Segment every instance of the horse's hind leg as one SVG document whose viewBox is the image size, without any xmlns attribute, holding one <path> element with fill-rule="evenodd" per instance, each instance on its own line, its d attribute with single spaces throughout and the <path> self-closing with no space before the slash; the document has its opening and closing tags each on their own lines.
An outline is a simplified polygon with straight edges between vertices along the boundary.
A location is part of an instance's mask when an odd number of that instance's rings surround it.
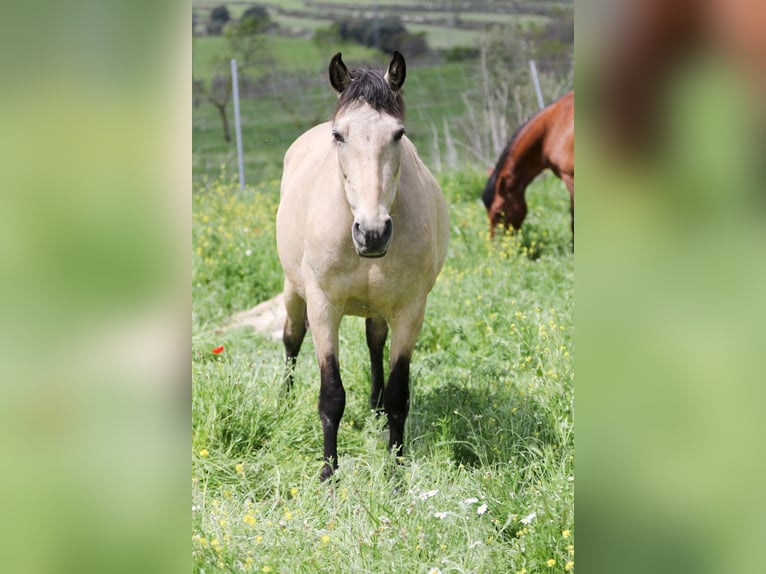
<svg viewBox="0 0 766 574">
<path fill-rule="evenodd" d="M 288 392 L 291 388 L 293 383 L 293 372 L 298 354 L 302 345 L 307 330 L 306 321 L 306 302 L 294 289 L 290 283 L 286 280 L 284 285 L 283 296 L 285 306 L 287 313 L 283 333 L 283 343 L 285 348 L 286 358 L 286 381 Z"/>
<path fill-rule="evenodd" d="M 571 221 L 572 243 L 572 252 L 574 252 L 574 174 L 562 174 L 562 178 L 569 192 L 570 196 L 570 207 Z"/>
<path fill-rule="evenodd" d="M 388 327 L 386 321 L 380 317 L 370 317 L 366 319 L 366 339 L 370 355 L 371 383 L 370 408 L 379 413 L 383 406 L 383 395 L 384 385 L 383 360 L 384 348 L 388 332 Z"/>
</svg>

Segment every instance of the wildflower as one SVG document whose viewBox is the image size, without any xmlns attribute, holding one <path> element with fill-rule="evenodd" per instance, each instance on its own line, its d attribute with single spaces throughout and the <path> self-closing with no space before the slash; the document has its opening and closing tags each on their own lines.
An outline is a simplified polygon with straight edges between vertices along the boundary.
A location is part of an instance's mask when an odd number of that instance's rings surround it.
<svg viewBox="0 0 766 574">
<path fill-rule="evenodd" d="M 573 570 L 574 566 L 574 562 L 570 560 L 565 565 L 564 569 L 568 572 Z"/>
<path fill-rule="evenodd" d="M 198 454 L 202 457 L 205 458 L 209 456 L 209 451 L 206 449 L 204 448 L 200 450 Z"/>
<path fill-rule="evenodd" d="M 479 501 L 478 498 L 472 497 L 466 499 L 462 502 L 465 504 L 471 504 L 475 503 Z"/>
<path fill-rule="evenodd" d="M 298 488 L 296 487 L 291 487 L 290 492 L 291 496 L 293 499 L 297 498 L 298 492 Z"/>
<path fill-rule="evenodd" d="M 244 475 L 244 466 L 242 463 L 238 463 L 235 467 L 235 471 L 240 474 L 243 475 Z"/>
<path fill-rule="evenodd" d="M 220 345 L 212 349 L 212 353 L 218 355 L 216 354 L 221 354 L 224 350 L 224 345 Z"/>
<path fill-rule="evenodd" d="M 251 249 L 247 249 L 245 252 L 245 253 L 246 256 L 250 256 L 252 254 L 252 250 Z"/>
<path fill-rule="evenodd" d="M 432 567 L 428 572 L 428 574 L 441 574 L 441 570 L 437 567 Z"/>
<path fill-rule="evenodd" d="M 486 503 L 484 504 L 483 504 L 477 508 L 477 514 L 482 515 L 487 512 L 488 507 Z"/>
<path fill-rule="evenodd" d="M 434 517 L 441 520 L 447 517 L 447 513 L 445 512 L 435 512 L 434 515 Z"/>
<path fill-rule="evenodd" d="M 272 567 L 271 567 L 268 565 L 264 565 L 262 568 L 262 572 L 268 573 L 273 571 Z"/>
<path fill-rule="evenodd" d="M 326 535 L 326 534 L 322 536 L 321 539 L 322 544 L 328 544 L 330 540 L 330 539 L 329 535 Z"/>
<path fill-rule="evenodd" d="M 531 522 L 535 519 L 537 515 L 536 511 L 533 511 L 533 512 L 521 519 L 521 523 L 527 525 L 531 524 Z"/>
<path fill-rule="evenodd" d="M 552 558 L 548 560 L 547 561 L 546 563 L 548 567 L 552 567 L 556 564 L 556 560 Z"/>
<path fill-rule="evenodd" d="M 251 527 L 255 525 L 257 521 L 256 521 L 255 517 L 250 514 L 246 514 L 243 518 L 243 521 Z"/>
<path fill-rule="evenodd" d="M 525 567 L 521 567 L 523 568 L 516 574 L 527 574 L 527 571 Z"/>
<path fill-rule="evenodd" d="M 419 494 L 419 496 L 420 500 L 426 500 L 438 494 L 438 490 L 434 489 L 435 490 L 426 491 Z"/>
<path fill-rule="evenodd" d="M 569 538 L 571 531 L 567 529 L 562 531 L 562 537 L 565 539 Z"/>
</svg>

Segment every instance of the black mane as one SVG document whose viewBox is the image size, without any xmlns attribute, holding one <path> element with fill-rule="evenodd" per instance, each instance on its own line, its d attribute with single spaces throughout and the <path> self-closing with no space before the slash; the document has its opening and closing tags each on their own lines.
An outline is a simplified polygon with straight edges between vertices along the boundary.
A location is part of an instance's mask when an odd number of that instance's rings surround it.
<svg viewBox="0 0 766 574">
<path fill-rule="evenodd" d="M 482 195 L 483 202 L 486 208 L 489 209 L 492 203 L 495 194 L 495 190 L 498 174 L 509 154 L 512 146 L 518 137 L 523 128 L 527 125 L 528 121 L 519 126 L 501 153 L 493 171 L 489 178 Z"/>
<path fill-rule="evenodd" d="M 381 71 L 369 69 L 354 69 L 350 71 L 351 81 L 344 91 L 340 95 L 335 114 L 361 101 L 365 102 L 376 110 L 383 112 L 403 121 L 405 109 L 401 91 L 393 91 Z"/>
</svg>

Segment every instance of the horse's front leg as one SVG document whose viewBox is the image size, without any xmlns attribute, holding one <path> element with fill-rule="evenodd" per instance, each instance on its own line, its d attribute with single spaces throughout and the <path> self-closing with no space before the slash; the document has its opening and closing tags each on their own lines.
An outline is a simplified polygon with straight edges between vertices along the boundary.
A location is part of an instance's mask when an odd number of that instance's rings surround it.
<svg viewBox="0 0 766 574">
<path fill-rule="evenodd" d="M 324 465 L 321 472 L 321 481 L 327 480 L 338 467 L 337 440 L 338 429 L 345 409 L 345 391 L 341 380 L 338 359 L 338 332 L 342 316 L 320 293 L 313 297 L 308 295 L 308 317 L 320 371 L 320 388 L 318 402 L 318 407 L 323 433 Z"/>
<path fill-rule="evenodd" d="M 415 343 L 422 327 L 425 309 L 425 298 L 421 303 L 410 308 L 405 312 L 399 314 L 395 320 L 391 322 L 392 334 L 390 356 L 390 370 L 389 379 L 383 395 L 384 408 L 388 418 L 389 428 L 389 448 L 398 457 L 403 456 L 404 434 L 404 428 L 409 409 L 409 384 L 410 362 Z"/>
<path fill-rule="evenodd" d="M 370 317 L 366 319 L 366 339 L 370 356 L 371 380 L 370 408 L 377 413 L 382 409 L 383 405 L 384 376 L 383 369 L 383 362 L 384 348 L 388 332 L 388 327 L 386 321 L 381 317 Z"/>
</svg>

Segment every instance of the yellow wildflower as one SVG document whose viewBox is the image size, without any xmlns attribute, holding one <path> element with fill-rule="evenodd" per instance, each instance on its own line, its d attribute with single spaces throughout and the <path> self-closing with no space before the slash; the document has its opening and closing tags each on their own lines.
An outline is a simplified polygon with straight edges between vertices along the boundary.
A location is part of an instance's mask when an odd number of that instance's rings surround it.
<svg viewBox="0 0 766 574">
<path fill-rule="evenodd" d="M 571 531 L 568 529 L 562 531 L 562 537 L 565 539 L 569 538 Z"/>
<path fill-rule="evenodd" d="M 198 454 L 202 457 L 205 458 L 209 456 L 209 451 L 206 449 L 204 448 L 200 450 Z"/>
<path fill-rule="evenodd" d="M 323 535 L 321 538 L 322 545 L 323 544 L 328 544 L 330 540 L 330 539 L 329 535 Z"/>
<path fill-rule="evenodd" d="M 556 564 L 556 560 L 551 558 L 546 563 L 548 567 L 552 567 Z"/>
<path fill-rule="evenodd" d="M 244 466 L 242 463 L 238 463 L 235 467 L 236 472 L 242 475 L 244 475 Z"/>
<path fill-rule="evenodd" d="M 243 518 L 243 521 L 250 526 L 254 526 L 255 525 L 257 521 L 256 521 L 255 517 L 250 514 L 246 514 Z"/>
<path fill-rule="evenodd" d="M 292 487 L 290 490 L 291 496 L 293 499 L 297 498 L 298 492 L 298 488 L 296 487 Z"/>
<path fill-rule="evenodd" d="M 264 565 L 262 569 L 262 572 L 271 572 L 274 570 L 268 565 Z"/>
<path fill-rule="evenodd" d="M 565 565 L 564 569 L 568 572 L 573 570 L 574 566 L 574 562 L 570 560 Z"/>
</svg>

